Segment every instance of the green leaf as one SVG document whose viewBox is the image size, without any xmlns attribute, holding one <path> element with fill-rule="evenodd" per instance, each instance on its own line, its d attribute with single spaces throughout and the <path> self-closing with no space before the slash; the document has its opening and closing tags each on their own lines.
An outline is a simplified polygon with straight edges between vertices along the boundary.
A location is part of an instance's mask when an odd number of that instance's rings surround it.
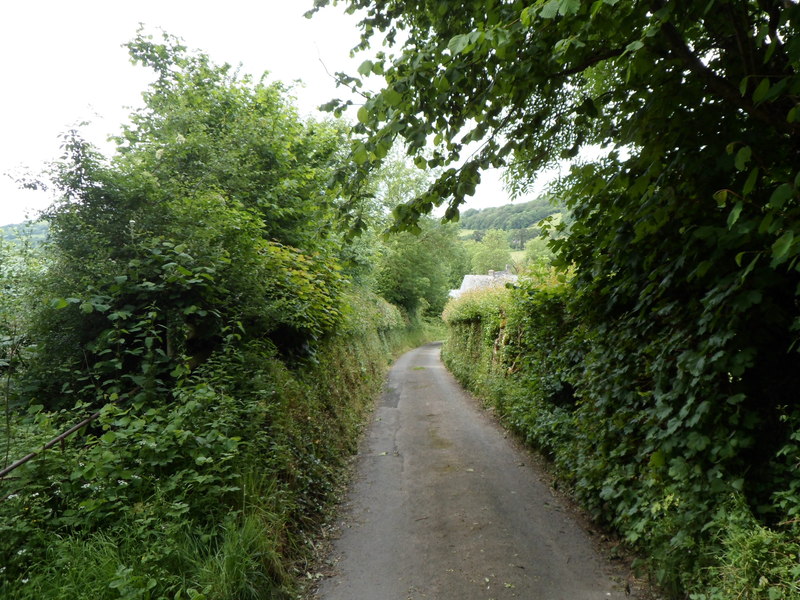
<svg viewBox="0 0 800 600">
<path fill-rule="evenodd" d="M 386 103 L 393 107 L 398 106 L 402 101 L 402 95 L 394 89 L 390 88 L 382 91 L 382 96 Z"/>
<path fill-rule="evenodd" d="M 378 143 L 374 151 L 375 155 L 378 159 L 384 159 L 387 155 L 391 145 L 390 143 L 384 140 Z"/>
<path fill-rule="evenodd" d="M 775 216 L 775 212 L 767 212 L 763 218 L 759 226 L 758 231 L 760 233 L 764 233 L 770 230 L 774 222 Z"/>
<path fill-rule="evenodd" d="M 743 204 L 742 201 L 737 201 L 733 208 L 729 214 L 727 221 L 728 228 L 730 228 L 735 224 L 739 217 L 743 208 Z"/>
<path fill-rule="evenodd" d="M 627 45 L 625 49 L 625 53 L 631 53 L 636 51 L 644 47 L 644 42 L 640 40 L 635 40 Z"/>
<path fill-rule="evenodd" d="M 367 76 L 372 72 L 374 65 L 373 61 L 369 60 L 364 60 L 358 68 L 358 73 L 363 76 Z"/>
<path fill-rule="evenodd" d="M 558 9 L 558 13 L 563 16 L 566 15 L 572 15 L 577 14 L 580 7 L 580 0 L 561 0 Z"/>
<path fill-rule="evenodd" d="M 361 166 L 367 162 L 368 158 L 368 152 L 364 144 L 359 144 L 354 151 L 352 156 L 357 165 Z"/>
<path fill-rule="evenodd" d="M 742 192 L 743 196 L 749 196 L 755 187 L 758 178 L 759 172 L 758 166 L 757 168 L 752 169 L 743 187 Z"/>
<path fill-rule="evenodd" d="M 460 54 L 470 43 L 468 34 L 459 34 L 450 39 L 447 47 L 453 55 Z"/>
<path fill-rule="evenodd" d="M 70 303 L 64 298 L 56 298 L 51 301 L 51 307 L 57 310 L 60 310 L 67 307 Z"/>
<path fill-rule="evenodd" d="M 772 194 L 769 200 L 769 205 L 774 208 L 781 208 L 785 203 L 788 200 L 793 196 L 793 189 L 791 185 L 787 183 L 784 183 L 777 187 Z"/>
<path fill-rule="evenodd" d="M 560 0 L 549 0 L 542 8 L 539 13 L 539 16 L 544 19 L 552 19 L 556 17 L 560 10 Z"/>
<path fill-rule="evenodd" d="M 768 78 L 763 78 L 753 93 L 753 101 L 757 104 L 763 101 L 766 97 L 769 91 L 770 87 L 770 82 Z"/>
<path fill-rule="evenodd" d="M 746 165 L 750 160 L 752 155 L 752 149 L 748 146 L 744 146 L 739 149 L 736 155 L 734 162 L 736 169 L 740 171 L 745 171 Z"/>
<path fill-rule="evenodd" d="M 520 19 L 521 22 L 524 27 L 530 27 L 533 21 L 534 11 L 534 6 L 528 6 L 521 12 Z"/>
<path fill-rule="evenodd" d="M 784 233 L 781 237 L 776 240 L 772 247 L 772 255 L 774 260 L 779 261 L 783 259 L 787 254 L 794 240 L 794 232 L 790 230 Z"/>
<path fill-rule="evenodd" d="M 599 111 L 591 98 L 586 97 L 580 106 L 580 111 L 589 116 L 595 118 L 599 115 Z"/>
<path fill-rule="evenodd" d="M 756 253 L 754 257 L 745 269 L 741 276 L 743 280 L 754 268 L 756 264 L 759 260 L 761 256 L 761 253 Z"/>
<path fill-rule="evenodd" d="M 654 468 L 659 468 L 664 467 L 666 463 L 664 454 L 660 451 L 655 451 L 651 456 L 649 462 L 650 466 Z"/>
<path fill-rule="evenodd" d="M 745 96 L 747 91 L 748 83 L 749 76 L 745 76 L 740 82 L 740 83 L 739 89 L 741 96 Z"/>
<path fill-rule="evenodd" d="M 364 106 L 363 106 L 358 109 L 357 115 L 358 121 L 362 123 L 367 123 L 369 119 L 369 113 L 368 109 Z"/>
</svg>

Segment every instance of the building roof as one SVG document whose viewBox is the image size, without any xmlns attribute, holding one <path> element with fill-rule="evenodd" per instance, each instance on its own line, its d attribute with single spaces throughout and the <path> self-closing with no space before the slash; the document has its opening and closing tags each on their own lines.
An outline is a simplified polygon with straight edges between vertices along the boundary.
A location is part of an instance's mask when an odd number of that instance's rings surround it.
<svg viewBox="0 0 800 600">
<path fill-rule="evenodd" d="M 504 286 L 505 283 L 518 281 L 518 276 L 509 272 L 509 268 L 507 266 L 505 271 L 491 271 L 486 275 L 475 275 L 473 274 L 465 275 L 460 288 L 449 292 L 450 298 L 456 298 L 467 292 L 483 288 Z"/>
</svg>

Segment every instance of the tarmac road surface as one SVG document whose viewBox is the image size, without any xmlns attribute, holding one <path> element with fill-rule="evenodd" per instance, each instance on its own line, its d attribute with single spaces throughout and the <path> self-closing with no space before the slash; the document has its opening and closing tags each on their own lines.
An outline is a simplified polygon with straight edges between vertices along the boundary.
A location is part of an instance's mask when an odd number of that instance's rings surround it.
<svg viewBox="0 0 800 600">
<path fill-rule="evenodd" d="M 590 537 L 545 482 L 528 455 L 504 435 L 502 428 L 463 391 L 439 360 L 440 344 L 429 344 L 403 355 L 394 365 L 358 458 L 356 473 L 343 509 L 341 534 L 332 547 L 333 576 L 323 580 L 317 592 L 320 600 L 498 600 L 515 598 L 529 600 L 599 600 L 628 598 L 612 567 L 596 551 Z"/>
</svg>

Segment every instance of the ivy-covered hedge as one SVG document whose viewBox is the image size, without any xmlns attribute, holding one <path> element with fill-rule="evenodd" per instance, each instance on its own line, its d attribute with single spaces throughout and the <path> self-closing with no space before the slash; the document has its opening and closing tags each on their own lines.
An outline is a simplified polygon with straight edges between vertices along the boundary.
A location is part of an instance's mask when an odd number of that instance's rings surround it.
<svg viewBox="0 0 800 600">
<path fill-rule="evenodd" d="M 769 447 L 754 446 L 754 428 L 765 426 L 758 412 L 735 398 L 724 404 L 680 394 L 681 379 L 703 375 L 702 355 L 687 351 L 667 371 L 661 363 L 645 364 L 647 352 L 655 358 L 657 341 L 640 340 L 635 350 L 611 331 L 589 325 L 574 307 L 574 292 L 569 283 L 538 279 L 524 282 L 515 289 L 482 290 L 450 302 L 444 313 L 450 332 L 442 354 L 450 370 L 474 392 L 490 401 L 508 425 L 553 461 L 556 472 L 597 520 L 614 528 L 645 557 L 650 573 L 668 594 L 702 600 L 737 598 L 800 598 L 800 572 L 797 512 L 798 471 L 764 470 L 764 452 L 772 451 L 772 464 L 798 465 L 798 434 L 790 428 L 756 432 L 777 437 Z M 793 407 L 784 407 L 786 422 L 798 419 Z M 642 374 L 662 377 L 655 387 Z"/>
</svg>

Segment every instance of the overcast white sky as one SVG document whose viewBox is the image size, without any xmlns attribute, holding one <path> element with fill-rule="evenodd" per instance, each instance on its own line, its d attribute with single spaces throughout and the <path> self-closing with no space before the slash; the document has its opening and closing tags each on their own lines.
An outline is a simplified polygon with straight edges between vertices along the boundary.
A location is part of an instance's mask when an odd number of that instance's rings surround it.
<svg viewBox="0 0 800 600">
<path fill-rule="evenodd" d="M 322 11 L 309 21 L 302 16 L 313 0 L 228 0 L 222 3 L 205 0 L 135 0 L 127 3 L 104 0 L 9 0 L 0 5 L 0 138 L 0 225 L 19 222 L 48 205 L 51 198 L 44 193 L 19 190 L 12 177 L 28 171 L 38 173 L 48 161 L 59 158 L 59 135 L 81 121 L 91 121 L 91 126 L 82 128 L 85 137 L 108 152 L 105 140 L 126 120 L 131 108 L 140 105 L 140 95 L 149 82 L 149 71 L 132 65 L 122 44 L 133 38 L 140 22 L 153 34 L 162 29 L 183 39 L 188 47 L 206 51 L 216 63 L 243 64 L 244 71 L 256 75 L 269 70 L 272 78 L 288 82 L 301 79 L 305 86 L 296 92 L 300 109 L 308 112 L 332 98 L 347 93 L 343 88 L 336 89 L 325 68 L 331 73 L 340 70 L 353 72 L 363 58 L 349 59 L 349 49 L 359 41 L 354 18 L 343 14 L 340 6 Z M 487 173 L 476 197 L 466 208 L 506 204 L 508 200 L 496 173 Z"/>
</svg>

